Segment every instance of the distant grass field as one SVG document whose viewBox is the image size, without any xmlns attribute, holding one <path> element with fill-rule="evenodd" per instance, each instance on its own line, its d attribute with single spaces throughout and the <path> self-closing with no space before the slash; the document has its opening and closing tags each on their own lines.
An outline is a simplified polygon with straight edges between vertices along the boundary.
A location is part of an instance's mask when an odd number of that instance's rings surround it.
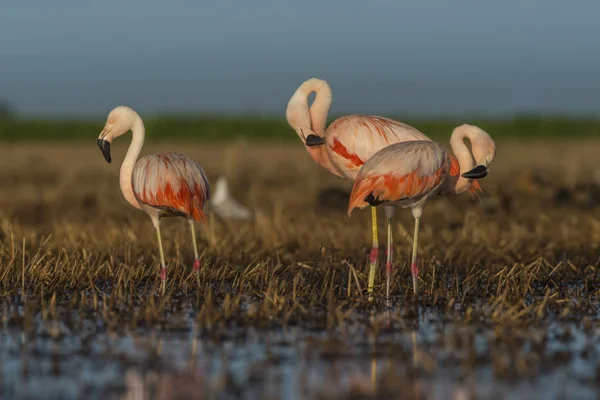
<svg viewBox="0 0 600 400">
<path fill-rule="evenodd" d="M 157 140 L 187 140 L 216 141 L 243 138 L 254 140 L 295 140 L 296 136 L 284 119 L 243 116 L 165 116 L 161 117 L 144 118 L 148 137 Z M 518 116 L 513 118 L 497 120 L 467 117 L 452 119 L 426 119 L 393 117 L 419 129 L 431 137 L 439 140 L 449 137 L 454 127 L 464 123 L 477 125 L 489 132 L 495 138 L 555 138 L 600 137 L 600 119 L 590 118 Z M 104 120 L 82 120 L 0 119 L 0 141 L 10 142 L 58 140 L 79 141 L 87 141 L 97 136 L 102 128 Z"/>
</svg>

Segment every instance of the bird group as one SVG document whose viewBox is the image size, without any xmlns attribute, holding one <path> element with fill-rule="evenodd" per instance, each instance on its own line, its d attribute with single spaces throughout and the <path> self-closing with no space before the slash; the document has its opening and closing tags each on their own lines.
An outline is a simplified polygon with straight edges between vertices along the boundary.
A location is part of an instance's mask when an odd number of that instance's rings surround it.
<svg viewBox="0 0 600 400">
<path fill-rule="evenodd" d="M 420 218 L 425 205 L 437 195 L 456 195 L 467 191 L 474 197 L 481 189 L 477 180 L 485 177 L 496 153 L 495 142 L 485 131 L 475 126 L 465 124 L 455 128 L 449 140 L 454 155 L 448 153 L 444 147 L 413 127 L 391 119 L 369 115 L 349 115 L 336 119 L 326 128 L 327 117 L 332 101 L 331 89 L 326 81 L 313 78 L 301 84 L 288 102 L 286 116 L 288 123 L 297 132 L 313 160 L 335 176 L 355 181 L 349 199 L 348 215 L 356 208 L 371 206 L 372 218 L 373 244 L 369 259 L 368 294 L 372 296 L 379 251 L 376 206 L 383 206 L 387 220 L 386 296 L 389 300 L 393 256 L 391 220 L 397 207 L 410 208 L 415 221 L 411 267 L 414 293 L 418 293 L 418 279 L 417 248 Z M 155 153 L 138 158 L 144 142 L 145 131 L 142 119 L 131 107 L 119 106 L 111 111 L 97 142 L 107 162 L 111 162 L 110 145 L 113 139 L 132 131 L 132 140 L 120 170 L 120 186 L 124 197 L 133 207 L 143 210 L 149 215 L 156 230 L 161 266 L 161 293 L 165 293 L 166 269 L 160 227 L 161 217 L 180 216 L 188 218 L 194 252 L 193 268 L 199 280 L 200 264 L 193 222 L 206 220 L 203 209 L 210 196 L 210 186 L 204 170 L 198 163 L 183 155 L 175 153 Z M 309 97 L 314 92 L 316 97 L 309 107 Z M 471 150 L 464 144 L 465 139 L 470 140 Z"/>
</svg>

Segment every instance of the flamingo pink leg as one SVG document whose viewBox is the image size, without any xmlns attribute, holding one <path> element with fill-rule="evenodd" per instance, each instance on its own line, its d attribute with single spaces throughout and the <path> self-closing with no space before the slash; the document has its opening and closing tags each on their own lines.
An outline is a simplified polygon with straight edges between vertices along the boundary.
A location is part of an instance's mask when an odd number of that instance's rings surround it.
<svg viewBox="0 0 600 400">
<path fill-rule="evenodd" d="M 387 229 L 388 241 L 387 246 L 386 275 L 387 279 L 386 286 L 386 300 L 389 301 L 390 289 L 390 283 L 392 271 L 393 253 L 393 244 L 391 224 L 391 218 L 387 218 Z"/>
<path fill-rule="evenodd" d="M 369 262 L 370 260 L 369 266 L 368 287 L 369 301 L 372 301 L 373 295 L 373 289 L 376 271 L 377 266 L 378 262 L 379 244 L 378 239 L 378 229 L 376 208 L 371 206 L 372 214 L 372 238 L 373 240 L 372 249 L 370 253 Z"/>
<path fill-rule="evenodd" d="M 160 275 L 161 281 L 161 293 L 164 297 L 166 286 L 166 266 L 164 258 L 164 253 L 163 249 L 161 236 L 159 224 L 157 223 L 156 225 L 157 237 L 159 248 L 159 252 L 161 264 L 161 271 Z"/>
<path fill-rule="evenodd" d="M 386 276 L 386 300 L 389 306 L 390 296 L 390 287 L 392 271 L 393 253 L 393 242 L 391 222 L 396 210 L 395 206 L 384 206 L 384 210 L 387 218 L 387 245 Z"/>
<path fill-rule="evenodd" d="M 200 261 L 199 259 L 195 233 L 194 222 L 191 218 L 189 221 L 190 226 L 190 230 L 192 238 L 194 253 L 194 261 L 193 268 L 195 272 L 197 281 L 199 286 L 200 278 L 199 276 L 200 272 Z"/>
<path fill-rule="evenodd" d="M 412 276 L 414 293 L 418 295 L 418 280 L 419 272 L 417 264 L 418 238 L 419 224 L 420 218 L 415 218 L 415 228 L 413 240 L 413 249 L 411 267 L 411 272 Z"/>
</svg>

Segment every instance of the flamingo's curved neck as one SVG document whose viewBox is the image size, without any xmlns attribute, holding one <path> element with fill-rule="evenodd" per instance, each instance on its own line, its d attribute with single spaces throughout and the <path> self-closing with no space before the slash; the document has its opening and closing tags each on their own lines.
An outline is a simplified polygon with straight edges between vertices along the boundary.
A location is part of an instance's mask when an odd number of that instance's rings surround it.
<svg viewBox="0 0 600 400">
<path fill-rule="evenodd" d="M 327 117 L 332 101 L 332 95 L 331 90 L 327 82 L 314 78 L 312 78 L 303 83 L 296 91 L 290 100 L 287 107 L 286 114 L 287 119 L 290 125 L 301 135 L 300 129 L 310 130 L 315 134 L 324 138 Z M 309 109 L 308 98 L 313 91 L 315 94 L 315 100 Z"/>
<path fill-rule="evenodd" d="M 304 143 L 307 136 L 313 134 L 321 137 L 325 137 L 325 130 L 327 117 L 332 101 L 332 94 L 329 85 L 323 80 L 312 78 L 303 83 L 296 91 L 289 101 L 286 111 L 286 117 L 289 124 L 297 133 Z M 326 144 L 313 147 L 305 146 L 313 160 L 333 174 L 337 176 L 343 176 L 333 165 L 327 153 Z M 316 96 L 314 101 L 309 109 L 308 98 L 313 91 Z"/>
<path fill-rule="evenodd" d="M 309 109 L 312 126 L 313 131 L 319 136 L 324 137 L 325 135 L 326 122 L 332 101 L 332 95 L 330 87 L 326 84 L 316 85 L 311 91 L 309 91 L 305 98 L 308 105 L 308 97 L 313 90 L 315 93 L 315 100 Z"/>
<path fill-rule="evenodd" d="M 132 127 L 132 140 L 120 169 L 120 188 L 126 200 L 133 206 L 139 209 L 141 208 L 139 203 L 136 198 L 133 190 L 132 177 L 134 168 L 144 143 L 145 133 L 145 128 L 141 118 L 138 114 Z"/>
<path fill-rule="evenodd" d="M 447 189 L 457 194 L 461 193 L 469 189 L 471 185 L 471 180 L 462 177 L 461 174 L 474 168 L 474 163 L 472 153 L 464 142 L 464 139 L 468 137 L 462 132 L 454 132 L 450 139 L 450 144 L 459 164 L 460 170 L 457 178 L 446 181 L 452 186 Z"/>
</svg>

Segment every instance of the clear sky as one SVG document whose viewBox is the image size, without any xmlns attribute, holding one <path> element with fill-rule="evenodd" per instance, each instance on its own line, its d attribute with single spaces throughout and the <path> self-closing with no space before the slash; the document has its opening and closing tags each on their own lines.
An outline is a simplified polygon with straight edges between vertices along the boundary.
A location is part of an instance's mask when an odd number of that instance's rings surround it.
<svg viewBox="0 0 600 400">
<path fill-rule="evenodd" d="M 12 102 L 20 115 L 69 115 L 104 116 L 114 105 L 127 104 L 146 114 L 164 111 L 191 112 L 256 112 L 283 116 L 288 99 L 303 80 L 315 76 L 328 80 L 333 88 L 333 113 L 353 112 L 404 115 L 476 114 L 497 115 L 525 112 L 596 114 L 600 106 L 600 0 L 508 0 L 496 1 L 474 0 L 209 0 L 98 0 L 3 0 L 0 4 L 0 98 Z"/>
</svg>

